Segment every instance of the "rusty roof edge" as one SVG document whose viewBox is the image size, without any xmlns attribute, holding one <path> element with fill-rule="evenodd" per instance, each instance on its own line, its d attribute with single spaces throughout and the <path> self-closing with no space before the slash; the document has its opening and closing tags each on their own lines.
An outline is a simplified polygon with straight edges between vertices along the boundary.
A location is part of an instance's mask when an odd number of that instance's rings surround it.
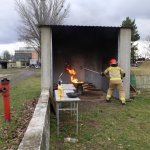
<svg viewBox="0 0 150 150">
<path fill-rule="evenodd" d="M 107 28 L 119 28 L 121 27 L 111 26 L 104 26 L 90 25 L 50 25 L 50 27 L 56 27 L 54 26 L 58 27 L 56 26 L 60 27 L 58 26 L 63 27 L 63 26 L 66 27 L 99 27 L 102 28 L 100 27 L 104 28 L 102 27 Z"/>
<path fill-rule="evenodd" d="M 128 27 L 114 26 L 104 26 L 90 25 L 39 25 L 37 26 L 41 28 L 42 27 L 93 27 L 106 28 L 126 28 Z"/>
<path fill-rule="evenodd" d="M 79 27 L 92 28 L 108 28 L 121 29 L 133 29 L 131 27 L 127 27 L 117 26 L 100 26 L 94 25 L 96 26 L 92 25 L 38 25 L 39 28 L 46 27 L 53 27 L 51 28 L 56 27 Z"/>
</svg>

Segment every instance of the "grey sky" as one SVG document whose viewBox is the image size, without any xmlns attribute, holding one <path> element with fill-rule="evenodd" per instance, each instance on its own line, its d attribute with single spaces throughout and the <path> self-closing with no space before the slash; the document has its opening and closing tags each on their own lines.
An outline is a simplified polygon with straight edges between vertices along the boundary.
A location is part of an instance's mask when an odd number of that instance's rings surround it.
<svg viewBox="0 0 150 150">
<path fill-rule="evenodd" d="M 128 16 L 132 19 L 135 19 L 138 30 L 142 38 L 145 38 L 146 34 L 150 34 L 150 1 L 148 0 L 81 0 L 70 0 L 71 4 L 70 14 L 68 18 L 67 20 L 66 18 L 66 23 L 75 24 L 91 25 L 108 26 L 120 26 L 123 20 Z"/>
<path fill-rule="evenodd" d="M 137 23 L 138 30 L 142 38 L 145 38 L 145 36 L 150 35 L 150 1 L 148 0 L 67 0 L 70 1 L 70 13 L 67 19 L 65 20 L 65 24 L 80 25 L 89 25 L 110 26 L 120 26 L 123 20 L 128 16 L 133 19 L 136 19 L 136 25 Z M 16 30 L 19 23 L 19 18 L 16 11 L 15 12 L 14 0 L 0 0 L 0 44 L 6 44 L 16 42 L 18 38 Z"/>
<path fill-rule="evenodd" d="M 15 10 L 14 5 L 14 0 L 0 0 L 0 44 L 16 42 L 17 40 L 17 35 L 16 30 L 18 23 L 18 16 Z"/>
</svg>

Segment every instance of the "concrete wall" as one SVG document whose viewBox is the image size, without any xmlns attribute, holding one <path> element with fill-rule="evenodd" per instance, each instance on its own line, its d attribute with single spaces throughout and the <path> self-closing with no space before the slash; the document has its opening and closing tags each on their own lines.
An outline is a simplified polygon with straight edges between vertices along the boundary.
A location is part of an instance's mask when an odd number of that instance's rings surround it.
<svg viewBox="0 0 150 150">
<path fill-rule="evenodd" d="M 84 70 L 79 69 L 80 66 L 88 68 L 99 72 L 104 71 L 104 69 L 109 66 L 108 60 L 113 57 L 117 57 L 118 55 L 118 36 L 119 28 L 105 28 L 86 27 L 82 27 L 78 26 L 76 27 L 64 27 L 66 28 L 60 27 L 52 27 L 53 37 L 53 50 L 54 56 L 53 54 L 54 71 L 53 69 L 54 75 L 54 83 L 57 83 L 59 75 L 64 71 L 64 67 L 66 62 L 68 62 L 76 70 L 77 74 L 77 78 L 86 82 L 90 82 L 94 84 L 97 88 L 106 89 L 106 85 L 108 88 L 108 83 L 106 83 L 104 78 L 101 78 L 101 76 L 97 74 Z M 64 74 L 61 79 L 66 83 L 69 81 L 68 76 Z"/>
<path fill-rule="evenodd" d="M 20 144 L 18 150 L 49 150 L 49 146 L 50 128 L 50 114 L 49 91 L 47 90 L 43 90 L 41 93 L 38 103 L 36 106 L 33 116 L 26 131 L 21 143 Z"/>
<path fill-rule="evenodd" d="M 62 81 L 65 83 L 70 83 L 70 75 L 65 71 L 64 70 L 65 63 L 69 63 L 74 70 L 75 68 L 76 74 L 77 72 L 76 78 L 80 81 L 88 82 L 92 83 L 98 88 L 102 89 L 106 91 L 108 87 L 108 83 L 107 80 L 109 80 L 100 76 L 100 75 L 80 68 L 81 65 L 83 69 L 84 68 L 87 68 L 95 71 L 100 72 L 104 71 L 109 65 L 109 60 L 112 56 L 112 55 L 117 57 L 117 48 L 111 47 L 108 51 L 106 48 L 102 49 L 99 45 L 99 48 L 95 48 L 88 50 L 89 49 L 84 49 L 84 47 L 79 49 L 75 49 L 72 47 L 70 47 L 70 52 L 65 49 L 61 48 L 60 50 L 54 49 L 53 48 L 54 54 L 54 71 L 53 69 L 54 77 L 54 83 L 56 83 L 58 82 L 58 78 L 62 71 L 64 73 L 62 77 Z M 116 46 L 118 43 L 118 41 L 116 41 Z"/>
<path fill-rule="evenodd" d="M 118 42 L 118 63 L 121 68 L 123 68 L 126 74 L 126 76 L 123 81 L 124 85 L 124 86 L 126 97 L 127 100 L 130 96 L 130 62 L 131 46 L 131 29 L 121 28 L 120 30 Z"/>
<path fill-rule="evenodd" d="M 101 88 L 101 79 L 100 75 L 83 69 L 85 67 L 96 71 L 101 72 L 101 59 L 94 53 L 87 54 L 89 53 L 82 54 L 84 53 L 82 52 L 80 53 L 74 54 L 76 53 L 71 54 L 68 56 L 64 54 L 57 54 L 56 58 L 55 56 L 54 59 L 54 83 L 56 83 L 58 82 L 58 78 L 62 71 L 63 72 L 64 72 L 62 79 L 63 83 L 71 83 L 70 78 L 70 76 L 67 71 L 64 71 L 64 67 L 66 62 L 70 64 L 73 70 L 74 69 L 77 73 L 75 77 L 76 78 L 80 81 L 89 82 L 93 83 L 97 88 Z M 82 69 L 81 67 L 82 65 Z"/>
</svg>

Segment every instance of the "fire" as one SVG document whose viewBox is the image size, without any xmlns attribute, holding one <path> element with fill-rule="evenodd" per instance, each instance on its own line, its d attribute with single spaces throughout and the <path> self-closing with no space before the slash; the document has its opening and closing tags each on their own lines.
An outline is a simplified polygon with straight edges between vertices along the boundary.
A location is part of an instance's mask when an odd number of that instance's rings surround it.
<svg viewBox="0 0 150 150">
<path fill-rule="evenodd" d="M 74 83 L 84 83 L 81 81 L 77 81 L 79 80 L 74 77 L 76 75 L 76 71 L 73 69 L 66 68 L 66 70 L 67 70 L 71 77 L 69 78 L 71 78 L 71 82 Z"/>
</svg>

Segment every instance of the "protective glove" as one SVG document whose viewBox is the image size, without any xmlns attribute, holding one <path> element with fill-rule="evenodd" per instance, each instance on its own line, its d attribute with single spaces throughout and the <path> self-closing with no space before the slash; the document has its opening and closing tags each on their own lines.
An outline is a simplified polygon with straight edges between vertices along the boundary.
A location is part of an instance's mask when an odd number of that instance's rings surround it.
<svg viewBox="0 0 150 150">
<path fill-rule="evenodd" d="M 124 78 L 126 74 L 124 73 L 122 75 Z"/>
<path fill-rule="evenodd" d="M 106 75 L 102 72 L 101 71 L 101 76 L 105 76 Z"/>
</svg>

